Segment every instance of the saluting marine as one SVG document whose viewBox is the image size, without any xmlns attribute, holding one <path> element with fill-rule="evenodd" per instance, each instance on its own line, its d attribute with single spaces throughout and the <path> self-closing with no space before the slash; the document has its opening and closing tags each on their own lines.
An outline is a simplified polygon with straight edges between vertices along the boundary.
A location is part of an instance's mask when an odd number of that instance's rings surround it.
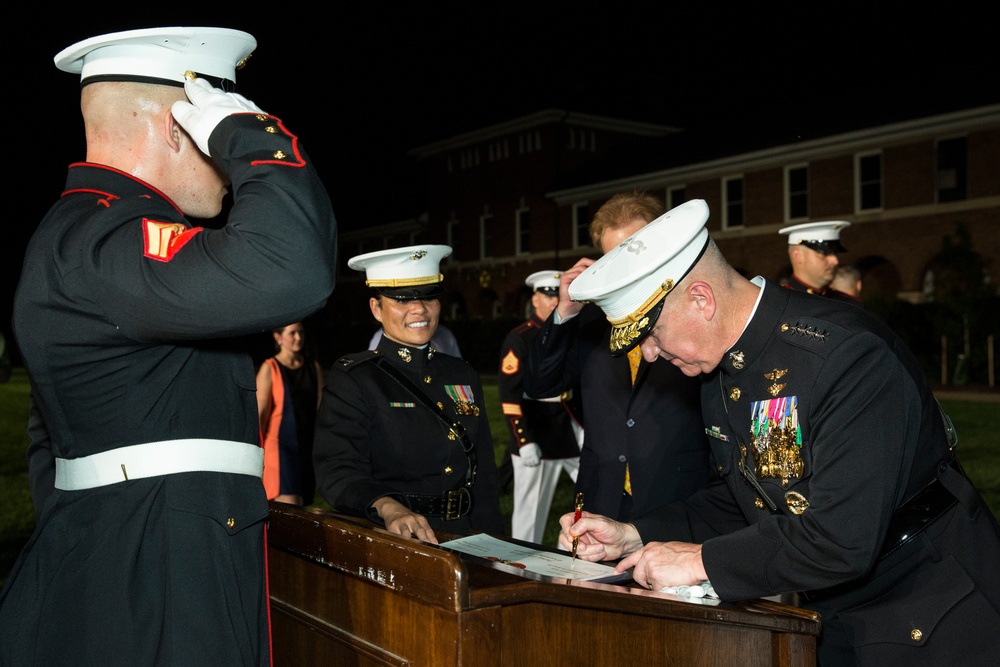
<svg viewBox="0 0 1000 667">
<path fill-rule="evenodd" d="M 86 161 L 71 164 L 64 191 L 38 227 L 28 247 L 14 306 L 14 330 L 32 384 L 28 460 L 37 527 L 0 594 L 0 665 L 270 665 L 264 526 L 267 518 L 252 361 L 242 337 L 302 318 L 322 308 L 333 288 L 337 228 L 328 195 L 299 140 L 281 121 L 234 92 L 235 73 L 257 45 L 253 35 L 223 28 L 167 27 L 100 35 L 75 44 L 56 55 L 57 68 L 79 75 L 87 145 Z M 195 226 L 188 216 L 208 220 L 220 214 L 227 189 L 233 193 L 232 207 L 221 229 Z"/>
<path fill-rule="evenodd" d="M 445 245 L 418 245 L 359 255 L 347 262 L 350 268 L 366 272 L 366 284 L 376 291 L 369 299 L 370 310 L 384 331 L 376 349 L 347 355 L 337 360 L 329 373 L 317 418 L 314 457 L 319 492 L 336 511 L 365 517 L 397 534 L 437 543 L 436 529 L 461 534 L 478 531 L 500 534 L 504 532 L 500 511 L 493 446 L 480 377 L 466 361 L 437 351 L 430 343 L 439 322 L 443 289 L 439 263 L 452 249 Z"/>
</svg>

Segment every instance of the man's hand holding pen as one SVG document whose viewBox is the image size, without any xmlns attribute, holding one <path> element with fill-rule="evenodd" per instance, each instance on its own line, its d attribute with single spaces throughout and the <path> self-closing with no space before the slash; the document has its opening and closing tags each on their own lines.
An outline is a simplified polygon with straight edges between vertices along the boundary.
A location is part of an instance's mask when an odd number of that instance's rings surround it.
<svg viewBox="0 0 1000 667">
<path fill-rule="evenodd" d="M 559 538 L 559 545 L 572 552 L 575 540 L 577 545 L 576 553 L 581 559 L 593 562 L 605 560 L 616 560 L 629 553 L 642 547 L 642 542 L 634 526 L 617 522 L 603 516 L 589 513 L 581 509 L 579 520 L 575 508 L 573 512 L 566 513 L 560 519 L 561 532 Z"/>
</svg>

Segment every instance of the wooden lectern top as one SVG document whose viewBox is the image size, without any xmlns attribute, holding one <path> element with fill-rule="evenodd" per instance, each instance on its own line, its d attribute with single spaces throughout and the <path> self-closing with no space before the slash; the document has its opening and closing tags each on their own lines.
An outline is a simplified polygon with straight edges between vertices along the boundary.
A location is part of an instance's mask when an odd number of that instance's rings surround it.
<svg viewBox="0 0 1000 667">
<path fill-rule="evenodd" d="M 272 502 L 268 531 L 269 585 L 275 665 L 467 665 L 474 667 L 623 664 L 634 661 L 660 665 L 787 665 L 797 667 L 815 665 L 815 643 L 821 627 L 817 613 L 764 600 L 735 603 L 684 600 L 674 595 L 646 590 L 633 584 L 617 585 L 546 577 L 394 535 L 362 519 Z"/>
</svg>

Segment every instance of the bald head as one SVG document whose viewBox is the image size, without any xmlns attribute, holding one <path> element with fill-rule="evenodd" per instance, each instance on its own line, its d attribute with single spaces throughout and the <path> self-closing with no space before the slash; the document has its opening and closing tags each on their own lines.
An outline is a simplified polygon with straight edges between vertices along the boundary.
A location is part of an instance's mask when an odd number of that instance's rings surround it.
<svg viewBox="0 0 1000 667">
<path fill-rule="evenodd" d="M 717 367 L 726 351 L 738 340 L 755 304 L 759 288 L 730 266 L 713 240 L 709 240 L 702 257 L 664 299 L 664 304 L 656 322 L 641 345 L 644 357 L 651 362 L 659 358 L 668 360 L 689 376 L 710 372 Z"/>
<path fill-rule="evenodd" d="M 85 123 L 88 155 L 88 161 L 109 165 L 131 173 L 131 163 L 145 158 L 147 144 L 156 142 L 164 127 L 164 116 L 170 112 L 172 102 L 184 98 L 183 88 L 127 82 L 101 82 L 84 86 L 81 95 L 81 107 Z"/>
</svg>

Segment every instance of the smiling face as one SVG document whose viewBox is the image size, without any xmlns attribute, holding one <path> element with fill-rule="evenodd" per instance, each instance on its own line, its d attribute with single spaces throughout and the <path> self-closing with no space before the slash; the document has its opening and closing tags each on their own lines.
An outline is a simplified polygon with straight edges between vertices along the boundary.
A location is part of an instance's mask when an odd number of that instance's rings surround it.
<svg viewBox="0 0 1000 667">
<path fill-rule="evenodd" d="M 370 307 L 374 317 L 382 324 L 384 336 L 397 343 L 412 346 L 425 346 L 434 334 L 439 322 L 441 307 L 438 299 L 400 301 L 384 295 L 377 298 L 370 298 Z"/>
<path fill-rule="evenodd" d="M 294 354 L 302 353 L 304 341 L 303 325 L 297 322 L 289 325 L 280 330 L 273 333 L 274 339 L 278 347 Z"/>
</svg>

